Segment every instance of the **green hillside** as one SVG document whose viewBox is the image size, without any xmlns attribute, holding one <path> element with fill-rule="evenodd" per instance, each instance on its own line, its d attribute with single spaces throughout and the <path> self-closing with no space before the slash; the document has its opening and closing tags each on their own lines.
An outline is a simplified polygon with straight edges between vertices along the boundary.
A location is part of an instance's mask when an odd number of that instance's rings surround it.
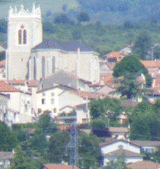
<svg viewBox="0 0 160 169">
<path fill-rule="evenodd" d="M 1 2 L 0 5 L 0 18 L 4 18 L 5 17 L 8 15 L 8 11 L 11 4 L 13 6 L 17 6 L 17 7 L 21 5 L 22 3 L 25 7 L 26 8 L 31 8 L 33 3 L 34 3 L 35 1 L 36 5 L 40 5 L 42 10 L 42 15 L 46 15 L 46 14 L 49 10 L 52 13 L 57 13 L 62 12 L 62 7 L 65 3 L 67 6 L 67 10 L 70 10 L 75 8 L 75 10 L 78 6 L 78 2 L 77 4 L 76 0 L 35 0 L 37 1 L 33 0 L 26 0 L 28 1 L 20 0 L 8 0 L 5 2 Z"/>
<path fill-rule="evenodd" d="M 19 6 L 22 4 L 24 4 L 26 8 L 31 8 L 33 2 L 37 3 L 36 4 L 41 6 L 42 11 L 43 19 L 51 21 L 53 21 L 54 17 L 59 13 L 66 13 L 68 17 L 75 20 L 79 12 L 84 11 L 82 12 L 87 12 L 90 16 L 92 21 L 94 22 L 99 20 L 100 21 L 104 23 L 111 24 L 119 24 L 123 23 L 128 20 L 134 22 L 147 22 L 154 18 L 158 19 L 159 21 L 160 17 L 160 1 L 158 0 L 35 0 L 0 0 L 0 17 L 3 18 L 7 16 L 8 14 L 9 7 L 10 5 L 15 6 L 15 5 Z M 49 15 L 49 19 L 47 18 Z"/>
</svg>

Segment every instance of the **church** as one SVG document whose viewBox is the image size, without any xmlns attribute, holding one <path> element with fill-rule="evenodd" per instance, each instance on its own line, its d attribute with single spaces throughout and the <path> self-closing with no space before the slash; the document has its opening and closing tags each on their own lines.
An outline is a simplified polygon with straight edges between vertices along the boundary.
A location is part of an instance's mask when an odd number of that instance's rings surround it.
<svg viewBox="0 0 160 169">
<path fill-rule="evenodd" d="M 31 10 L 25 9 L 23 5 L 19 8 L 15 7 L 16 8 L 10 7 L 8 19 L 7 49 L 6 52 L 6 64 L 7 80 L 14 80 L 12 79 L 21 80 L 40 80 L 53 74 L 60 70 L 65 71 L 92 83 L 98 83 L 99 81 L 100 71 L 98 53 L 92 50 L 88 45 L 83 42 L 75 41 L 61 41 L 43 40 L 42 20 L 41 15 L 41 10 L 39 6 L 37 8 L 34 3 Z"/>
</svg>

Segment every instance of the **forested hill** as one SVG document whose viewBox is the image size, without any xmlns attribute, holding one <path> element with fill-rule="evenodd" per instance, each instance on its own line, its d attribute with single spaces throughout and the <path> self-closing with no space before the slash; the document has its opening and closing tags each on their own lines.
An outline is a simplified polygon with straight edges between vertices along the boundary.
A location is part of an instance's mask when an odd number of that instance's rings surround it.
<svg viewBox="0 0 160 169">
<path fill-rule="evenodd" d="M 76 0 L 81 6 L 81 10 L 83 10 L 88 11 L 91 15 L 92 13 L 92 18 L 95 20 L 101 20 L 102 22 L 115 23 L 119 23 L 123 22 L 127 20 L 134 21 L 146 21 L 152 19 L 153 17 L 160 18 L 160 1 L 158 0 Z"/>
<path fill-rule="evenodd" d="M 75 20 L 76 20 L 77 15 L 81 12 L 87 12 L 91 18 L 93 22 L 98 20 L 104 23 L 110 24 L 120 24 L 125 22 L 126 21 L 136 22 L 149 21 L 153 19 L 160 19 L 160 0 L 57 0 L 45 0 L 47 1 L 41 0 L 26 0 L 28 1 L 20 0 L 0 0 L 0 18 L 5 18 L 8 14 L 9 6 L 11 5 L 15 6 L 15 5 L 19 6 L 24 3 L 25 7 L 30 8 L 32 3 L 36 1 L 36 5 L 40 5 L 42 10 L 43 20 L 47 19 L 47 21 L 53 21 L 55 17 L 61 13 L 65 13 L 70 19 Z"/>
</svg>

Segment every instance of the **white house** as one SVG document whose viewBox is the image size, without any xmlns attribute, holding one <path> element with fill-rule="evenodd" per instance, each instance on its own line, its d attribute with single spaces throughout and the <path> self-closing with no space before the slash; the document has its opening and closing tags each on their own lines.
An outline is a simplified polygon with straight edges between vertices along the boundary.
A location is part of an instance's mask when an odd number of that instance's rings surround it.
<svg viewBox="0 0 160 169">
<path fill-rule="evenodd" d="M 140 147 L 134 144 L 124 140 L 115 140 L 111 139 L 103 143 L 100 144 L 102 156 L 103 156 L 103 166 L 107 165 L 107 163 L 111 160 L 117 160 L 117 158 L 123 155 L 125 156 L 125 161 L 126 163 L 130 163 L 140 161 L 144 160 L 143 159 L 143 155 L 140 154 Z"/>
<path fill-rule="evenodd" d="M 9 98 L 8 102 L 8 106 L 7 111 L 5 117 L 8 122 L 17 123 L 23 123 L 32 122 L 32 116 L 33 118 L 31 111 L 31 94 L 27 92 L 25 92 L 12 86 L 8 83 L 4 81 L 0 81 L 0 92 L 4 94 Z"/>
<path fill-rule="evenodd" d="M 141 150 L 148 153 L 154 153 L 160 145 L 160 141 L 150 141 L 136 140 L 131 140 L 130 142 L 133 144 L 135 144 L 141 147 Z"/>
</svg>

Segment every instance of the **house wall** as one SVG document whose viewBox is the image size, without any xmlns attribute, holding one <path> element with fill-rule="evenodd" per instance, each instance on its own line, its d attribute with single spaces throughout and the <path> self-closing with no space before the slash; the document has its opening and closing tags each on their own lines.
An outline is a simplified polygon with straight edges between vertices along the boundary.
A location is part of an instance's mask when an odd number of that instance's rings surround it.
<svg viewBox="0 0 160 169">
<path fill-rule="evenodd" d="M 59 88 L 53 88 L 55 89 L 50 89 L 45 91 L 39 92 L 37 94 L 37 109 L 41 109 L 42 112 L 46 110 L 48 110 L 52 112 L 52 115 L 53 117 L 58 115 L 60 106 L 59 105 L 59 94 L 63 92 L 63 90 Z M 43 99 L 45 99 L 45 103 L 43 105 L 42 100 Z M 54 102 L 51 101 L 53 98 Z"/>
<path fill-rule="evenodd" d="M 142 150 L 148 153 L 154 153 L 156 151 L 156 147 L 150 146 L 142 146 Z"/>
<path fill-rule="evenodd" d="M 9 115 L 8 119 L 13 120 L 13 122 L 18 123 L 25 123 L 30 122 L 32 121 L 31 106 L 31 95 L 25 93 L 17 92 L 4 92 L 2 93 L 10 95 L 10 99 L 8 101 L 8 117 Z M 14 118 L 14 114 L 12 117 L 11 113 L 12 115 L 13 113 L 10 112 L 17 112 L 18 118 L 17 116 L 15 120 Z"/>
<path fill-rule="evenodd" d="M 119 149 L 118 146 L 122 145 L 123 147 L 123 149 L 136 153 L 140 153 L 140 148 L 137 146 L 135 146 L 129 143 L 121 141 L 120 141 L 113 143 L 105 146 L 101 148 L 101 150 L 102 154 L 106 154 L 117 150 Z"/>
<path fill-rule="evenodd" d="M 97 55 L 92 52 L 78 52 L 80 51 L 74 52 L 66 52 L 54 49 L 37 49 L 33 50 L 32 49 L 31 57 L 29 61 L 30 68 L 29 69 L 29 80 L 34 79 L 33 71 L 34 69 L 33 65 L 34 67 L 33 61 L 35 57 L 37 64 L 36 69 L 37 75 L 36 79 L 39 80 L 42 78 L 42 58 L 44 55 L 45 59 L 45 77 L 46 77 L 52 74 L 52 57 L 55 56 L 55 72 L 56 72 L 62 69 L 63 70 L 71 73 L 78 76 L 79 77 L 88 81 L 93 81 L 91 82 L 95 83 L 99 82 L 99 78 L 100 70 L 99 66 L 98 55 Z"/>
<path fill-rule="evenodd" d="M 82 97 L 78 96 L 77 95 L 67 91 L 63 93 L 59 96 L 59 107 L 60 109 L 66 106 L 74 106 L 85 103 L 85 101 Z"/>
<path fill-rule="evenodd" d="M 140 161 L 143 161 L 143 158 L 141 157 L 125 157 L 125 162 L 128 163 L 132 163 Z M 110 162 L 112 160 L 117 160 L 117 158 L 111 157 L 104 157 L 103 166 L 106 166 L 108 162 Z"/>
</svg>

